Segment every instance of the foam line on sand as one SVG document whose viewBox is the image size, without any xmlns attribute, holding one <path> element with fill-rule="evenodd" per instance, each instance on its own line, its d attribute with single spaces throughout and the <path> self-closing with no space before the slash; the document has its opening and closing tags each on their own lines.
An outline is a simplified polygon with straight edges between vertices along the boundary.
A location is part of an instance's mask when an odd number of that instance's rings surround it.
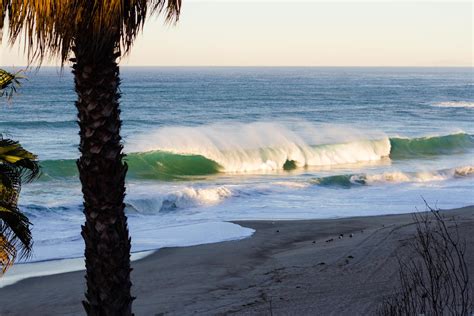
<svg viewBox="0 0 474 316">
<path fill-rule="evenodd" d="M 70 272 L 85 270 L 84 258 L 67 258 L 69 259 L 52 260 L 28 263 L 23 263 L 17 264 L 10 268 L 4 276 L 0 278 L 0 288 L 11 285 L 28 278 L 52 275 Z M 131 258 L 132 261 L 138 260 L 144 258 L 155 251 L 141 251 L 143 252 L 132 253 Z"/>
</svg>

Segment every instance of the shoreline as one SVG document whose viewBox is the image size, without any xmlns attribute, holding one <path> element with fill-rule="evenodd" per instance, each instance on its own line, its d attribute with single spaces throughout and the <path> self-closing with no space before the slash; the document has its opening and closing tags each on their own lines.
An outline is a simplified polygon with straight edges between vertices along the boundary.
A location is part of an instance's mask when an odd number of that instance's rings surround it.
<svg viewBox="0 0 474 316">
<path fill-rule="evenodd" d="M 196 223 L 188 225 L 169 226 L 160 229 L 160 234 L 161 238 L 166 239 L 168 233 L 175 234 L 180 232 L 184 233 L 187 229 L 193 228 L 193 235 L 187 234 L 187 238 L 181 240 L 177 242 L 171 242 L 171 246 L 161 246 L 157 248 L 147 248 L 138 250 L 131 253 L 131 261 L 139 260 L 163 248 L 170 247 L 184 247 L 235 240 L 239 240 L 251 236 L 254 232 L 254 230 L 229 222 L 221 221 L 223 222 L 214 222 Z M 57 258 L 26 262 L 17 263 L 10 268 L 7 273 L 0 278 L 0 289 L 6 286 L 14 284 L 24 279 L 51 275 L 69 272 L 85 270 L 84 256 L 75 257 Z M 221 236 L 217 233 L 211 234 L 204 236 L 206 231 L 220 232 L 225 230 L 226 234 Z"/>
<path fill-rule="evenodd" d="M 133 304 L 136 315 L 146 315 L 163 313 L 171 315 L 202 314 L 202 315 L 231 313 L 248 315 L 259 314 L 269 314 L 270 309 L 276 314 L 289 314 L 308 315 L 316 313 L 323 314 L 361 314 L 373 312 L 382 297 L 390 293 L 396 283 L 397 266 L 394 254 L 400 250 L 401 241 L 413 236 L 412 213 L 395 215 L 385 215 L 330 219 L 285 221 L 234 221 L 233 223 L 256 230 L 250 238 L 184 247 L 162 248 L 137 261 L 132 261 L 132 294 L 138 298 Z M 21 315 L 36 310 L 42 315 L 60 314 L 77 315 L 84 314 L 81 303 L 84 290 L 84 270 L 23 279 L 17 283 L 0 288 L 0 315 Z M 468 248 L 467 259 L 469 267 L 474 270 L 474 205 L 442 212 L 451 216 L 455 216 L 460 224 L 460 235 L 466 239 Z"/>
<path fill-rule="evenodd" d="M 66 258 L 56 259 L 14 264 L 0 279 L 0 289 L 17 283 L 23 280 L 36 277 L 41 277 L 79 271 L 85 271 L 84 257 L 80 257 L 78 258 Z M 131 262 L 142 259 L 156 252 L 158 250 L 149 250 L 147 251 L 142 251 L 131 253 Z"/>
</svg>

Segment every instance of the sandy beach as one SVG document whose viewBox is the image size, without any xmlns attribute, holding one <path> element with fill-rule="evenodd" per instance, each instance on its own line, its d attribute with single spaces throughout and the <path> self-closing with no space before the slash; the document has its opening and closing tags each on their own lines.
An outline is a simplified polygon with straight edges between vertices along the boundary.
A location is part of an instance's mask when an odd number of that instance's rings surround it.
<svg viewBox="0 0 474 316">
<path fill-rule="evenodd" d="M 414 226 L 411 214 L 325 220 L 287 221 L 243 221 L 236 224 L 255 229 L 255 235 L 244 240 L 178 248 L 165 248 L 143 259 L 133 262 L 133 293 L 137 298 L 134 303 L 135 315 L 212 315 L 216 314 L 257 315 L 372 315 L 382 298 L 393 290 L 397 280 L 397 265 L 394 254 L 403 249 L 402 244 L 414 236 Z M 84 271 L 80 271 L 42 277 L 30 278 L 0 289 L 0 315 L 77 315 L 84 314 L 81 304 L 84 288 Z M 461 235 L 467 240 L 467 259 L 469 267 L 474 268 L 474 206 L 443 212 L 448 216 L 454 216 L 458 222 Z"/>
</svg>

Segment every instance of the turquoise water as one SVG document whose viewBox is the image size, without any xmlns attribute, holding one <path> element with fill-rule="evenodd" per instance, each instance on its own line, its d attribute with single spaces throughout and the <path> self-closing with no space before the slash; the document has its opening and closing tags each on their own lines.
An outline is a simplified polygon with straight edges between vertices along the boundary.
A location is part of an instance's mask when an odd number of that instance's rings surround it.
<svg viewBox="0 0 474 316">
<path fill-rule="evenodd" d="M 134 251 L 236 238 L 249 235 L 247 230 L 222 228 L 216 223 L 237 219 L 291 219 L 326 218 L 408 212 L 424 208 L 423 198 L 434 207 L 449 208 L 474 204 L 474 81 L 472 68 L 122 68 L 122 88 L 123 140 L 129 166 L 126 201 Z M 78 139 L 72 78 L 67 69 L 61 74 L 57 69 L 45 68 L 38 72 L 28 74 L 29 79 L 11 105 L 0 106 L 0 133 L 21 141 L 23 145 L 40 156 L 43 174 L 39 181 L 24 186 L 20 205 L 34 223 L 34 260 L 82 256 L 80 228 L 82 221 L 80 188 L 74 161 L 78 155 Z"/>
</svg>

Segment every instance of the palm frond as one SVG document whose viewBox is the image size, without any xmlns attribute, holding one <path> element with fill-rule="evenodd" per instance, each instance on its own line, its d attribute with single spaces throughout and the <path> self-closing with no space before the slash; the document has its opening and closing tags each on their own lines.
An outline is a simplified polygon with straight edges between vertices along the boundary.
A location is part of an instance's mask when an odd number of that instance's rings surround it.
<svg viewBox="0 0 474 316">
<path fill-rule="evenodd" d="M 0 70 L 0 95 L 1 97 L 5 96 L 9 99 L 11 99 L 12 95 L 17 92 L 17 88 L 21 86 L 21 84 L 20 80 L 22 79 L 26 79 L 26 78 L 22 73 L 23 71 L 21 70 L 15 73 L 11 73 L 5 70 L 1 69 Z"/>
<path fill-rule="evenodd" d="M 39 176 L 40 172 L 39 164 L 37 160 L 37 156 L 26 150 L 17 142 L 10 139 L 5 139 L 0 136 L 0 164 L 9 164 L 17 168 L 20 172 L 25 181 L 30 181 L 34 179 Z"/>
<path fill-rule="evenodd" d="M 0 134 L 0 274 L 4 273 L 13 263 L 18 254 L 22 257 L 27 257 L 31 254 L 32 246 L 32 239 L 29 220 L 18 208 L 18 197 L 20 192 L 22 179 L 31 180 L 39 174 L 39 168 L 36 160 L 36 156 L 22 148 L 19 143 L 8 139 L 3 139 Z"/>
<path fill-rule="evenodd" d="M 2 90 L 8 87 L 13 81 L 15 77 L 14 75 L 2 69 L 0 69 L 0 89 Z"/>
<path fill-rule="evenodd" d="M 31 253 L 33 242 L 30 227 L 31 224 L 27 217 L 14 205 L 9 205 L 0 201 L 0 235 L 11 245 L 15 248 L 17 253 L 20 254 L 20 258 L 28 257 Z"/>
<path fill-rule="evenodd" d="M 4 274 L 8 268 L 12 266 L 16 258 L 17 254 L 16 248 L 15 247 L 6 237 L 1 234 L 0 235 L 0 275 Z"/>
<path fill-rule="evenodd" d="M 16 208 L 21 187 L 21 178 L 19 172 L 14 173 L 6 174 L 1 174 L 2 170 L 0 170 L 1 177 L 0 186 L 0 204 L 10 206 Z"/>
<path fill-rule="evenodd" d="M 25 44 L 30 60 L 43 60 L 47 54 L 53 57 L 59 56 L 63 63 L 68 59 L 77 38 L 82 35 L 86 36 L 93 50 L 93 54 L 101 55 L 102 45 L 113 43 L 121 53 L 127 53 L 141 30 L 149 13 L 164 14 L 167 22 L 177 21 L 181 10 L 181 0 L 90 0 L 86 1 L 74 0 L 0 0 L 0 29 L 2 29 L 5 17 L 8 16 L 8 35 L 11 45 L 21 37 L 25 39 Z"/>
<path fill-rule="evenodd" d="M 1 163 L 0 164 L 0 201 L 2 198 L 2 192 L 3 188 L 8 189 L 12 189 L 18 191 L 21 185 L 21 173 L 19 169 L 9 164 Z"/>
</svg>

